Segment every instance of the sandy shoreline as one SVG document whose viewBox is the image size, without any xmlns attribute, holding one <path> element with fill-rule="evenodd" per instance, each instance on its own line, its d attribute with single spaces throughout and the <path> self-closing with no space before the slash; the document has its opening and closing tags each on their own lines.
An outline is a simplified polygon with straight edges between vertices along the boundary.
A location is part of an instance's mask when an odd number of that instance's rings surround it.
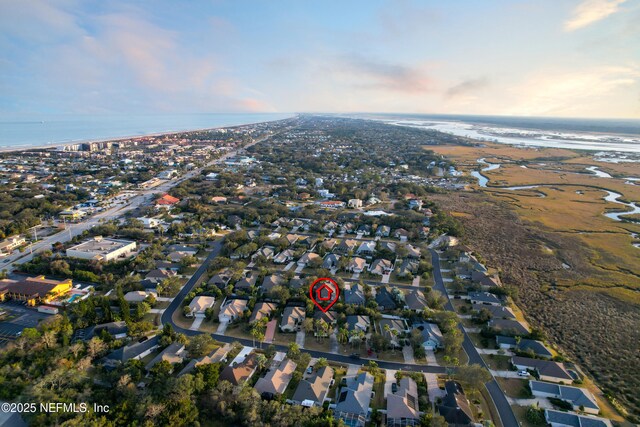
<svg viewBox="0 0 640 427">
<path fill-rule="evenodd" d="M 297 117 L 297 114 L 293 114 L 289 117 L 272 120 L 253 122 L 227 126 L 221 126 L 200 128 L 184 130 L 170 131 L 165 131 L 141 134 L 118 137 L 97 139 L 91 138 L 66 142 L 44 144 L 38 145 L 0 146 L 0 153 L 4 153 L 19 152 L 35 150 L 54 150 L 60 147 L 64 147 L 86 143 L 113 142 L 149 137 L 153 137 L 186 133 L 223 129 L 223 128 L 230 129 L 266 123 L 276 122 Z"/>
</svg>

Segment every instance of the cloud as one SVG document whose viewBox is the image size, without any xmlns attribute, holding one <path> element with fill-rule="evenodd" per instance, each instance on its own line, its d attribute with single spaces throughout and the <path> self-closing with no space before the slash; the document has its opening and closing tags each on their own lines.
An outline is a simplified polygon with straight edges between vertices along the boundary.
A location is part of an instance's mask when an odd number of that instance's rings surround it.
<svg viewBox="0 0 640 427">
<path fill-rule="evenodd" d="M 619 6 L 627 0 L 584 0 L 573 10 L 573 15 L 570 19 L 566 21 L 564 27 L 566 31 L 573 31 L 585 27 L 603 19 L 615 13 L 619 10 Z"/>
<path fill-rule="evenodd" d="M 520 84 L 510 89 L 510 93 L 512 97 L 511 106 L 502 112 L 510 115 L 547 116 L 551 115 L 581 117 L 603 117 L 602 105 L 608 105 L 607 115 L 614 117 L 623 117 L 627 115 L 629 106 L 624 103 L 634 103 L 629 94 L 636 90 L 640 81 L 640 68 L 636 65 L 629 66 L 603 66 L 590 68 L 578 71 L 543 69 L 526 79 Z"/>
<path fill-rule="evenodd" d="M 353 85 L 358 87 L 381 90 L 416 94 L 430 91 L 431 87 L 431 79 L 427 76 L 426 71 L 417 66 L 411 66 L 379 60 L 356 54 L 351 55 L 344 55 L 340 57 L 337 66 L 345 68 L 340 72 L 347 74 L 353 81 Z"/>
<path fill-rule="evenodd" d="M 450 98 L 467 95 L 470 93 L 475 92 L 488 86 L 489 82 L 487 78 L 483 77 L 478 78 L 465 80 L 447 89 L 445 93 L 445 97 Z"/>
</svg>

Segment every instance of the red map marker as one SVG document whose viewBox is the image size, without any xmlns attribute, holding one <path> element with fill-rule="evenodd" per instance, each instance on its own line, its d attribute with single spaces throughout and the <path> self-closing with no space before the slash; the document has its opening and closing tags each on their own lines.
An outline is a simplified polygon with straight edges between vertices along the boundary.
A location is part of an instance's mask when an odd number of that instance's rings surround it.
<svg viewBox="0 0 640 427">
<path fill-rule="evenodd" d="M 311 283 L 309 290 L 311 299 L 318 308 L 324 312 L 327 312 L 338 300 L 340 291 L 336 282 L 330 278 L 320 278 Z"/>
</svg>

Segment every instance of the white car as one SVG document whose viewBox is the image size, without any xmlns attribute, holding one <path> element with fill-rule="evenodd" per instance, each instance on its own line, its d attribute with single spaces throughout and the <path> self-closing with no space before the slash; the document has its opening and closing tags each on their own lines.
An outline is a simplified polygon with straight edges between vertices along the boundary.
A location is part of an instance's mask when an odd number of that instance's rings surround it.
<svg viewBox="0 0 640 427">
<path fill-rule="evenodd" d="M 530 375 L 528 371 L 524 370 L 518 372 L 518 376 L 525 377 L 529 377 L 529 375 Z"/>
</svg>

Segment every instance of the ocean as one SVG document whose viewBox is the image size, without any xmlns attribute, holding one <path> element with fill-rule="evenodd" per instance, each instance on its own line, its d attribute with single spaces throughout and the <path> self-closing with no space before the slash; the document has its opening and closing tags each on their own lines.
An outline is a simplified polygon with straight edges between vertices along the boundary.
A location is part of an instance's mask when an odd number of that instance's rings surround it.
<svg viewBox="0 0 640 427">
<path fill-rule="evenodd" d="M 561 148 L 602 152 L 634 153 L 634 162 L 640 153 L 640 119 L 583 119 L 559 118 L 446 115 L 388 114 L 359 114 L 349 116 L 381 121 L 394 125 L 442 132 L 484 141 L 523 146 Z"/>
<path fill-rule="evenodd" d="M 145 115 L 103 114 L 79 114 L 51 114 L 29 115 L 6 114 L 0 115 L 0 148 L 4 149 L 62 145 L 75 142 L 114 139 L 119 138 L 169 132 L 175 132 L 211 128 L 233 126 L 284 119 L 293 116 L 293 114 L 277 113 L 262 113 L 260 114 L 149 114 Z"/>
</svg>

